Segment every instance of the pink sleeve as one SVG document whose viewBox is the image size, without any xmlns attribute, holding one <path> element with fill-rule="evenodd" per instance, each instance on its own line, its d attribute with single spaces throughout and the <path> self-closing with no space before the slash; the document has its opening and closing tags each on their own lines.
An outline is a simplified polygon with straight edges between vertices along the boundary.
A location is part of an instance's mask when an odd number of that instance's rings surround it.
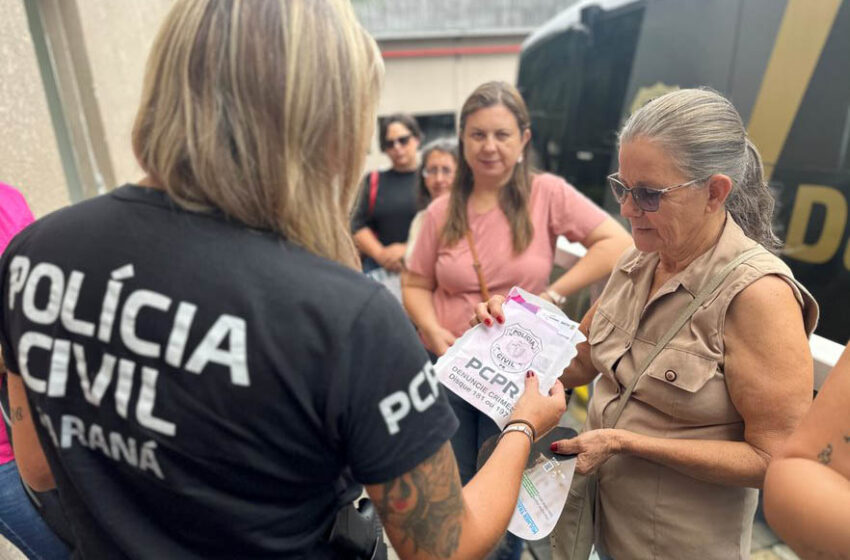
<svg viewBox="0 0 850 560">
<path fill-rule="evenodd" d="M 24 198 L 16 189 L 0 182 L 0 252 L 5 249 L 11 239 L 19 232 L 35 220 Z"/>
<path fill-rule="evenodd" d="M 17 190 L 6 184 L 0 182 L 0 254 L 5 249 L 11 239 L 19 232 L 35 220 L 24 198 Z M 0 421 L 0 464 L 6 464 L 14 459 L 14 454 L 7 435 L 4 422 Z M 2 379 L 0 379 L 0 386 L 2 386 Z"/>
<path fill-rule="evenodd" d="M 435 281 L 435 272 L 439 242 L 439 230 L 436 223 L 436 218 L 431 208 L 425 211 L 422 225 L 415 244 L 411 257 L 407 263 L 407 267 L 410 271 L 420 275 L 430 280 Z"/>
<path fill-rule="evenodd" d="M 600 208 L 583 194 L 579 192 L 571 185 L 562 179 L 553 175 L 540 175 L 538 180 L 545 181 L 550 193 L 549 227 L 553 235 L 564 235 L 569 241 L 581 243 L 597 227 L 608 218 L 608 214 Z"/>
</svg>

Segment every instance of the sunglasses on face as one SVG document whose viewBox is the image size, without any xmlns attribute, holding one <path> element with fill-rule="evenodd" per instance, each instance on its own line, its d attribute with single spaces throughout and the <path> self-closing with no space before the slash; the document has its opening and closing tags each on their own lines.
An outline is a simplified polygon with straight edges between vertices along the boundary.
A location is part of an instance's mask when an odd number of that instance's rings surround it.
<svg viewBox="0 0 850 560">
<path fill-rule="evenodd" d="M 629 194 L 631 194 L 633 201 L 638 208 L 645 212 L 654 212 L 658 211 L 662 196 L 672 191 L 682 188 L 688 187 L 706 181 L 709 177 L 693 180 L 680 184 L 660 189 L 656 189 L 643 187 L 635 187 L 629 188 L 619 177 L 617 173 L 607 176 L 608 183 L 616 200 L 621 205 L 625 203 Z"/>
<path fill-rule="evenodd" d="M 394 147 L 397 143 L 403 147 L 407 146 L 412 137 L 412 133 L 407 135 L 402 136 L 392 139 L 387 139 L 383 141 L 382 145 L 384 152 Z"/>
</svg>

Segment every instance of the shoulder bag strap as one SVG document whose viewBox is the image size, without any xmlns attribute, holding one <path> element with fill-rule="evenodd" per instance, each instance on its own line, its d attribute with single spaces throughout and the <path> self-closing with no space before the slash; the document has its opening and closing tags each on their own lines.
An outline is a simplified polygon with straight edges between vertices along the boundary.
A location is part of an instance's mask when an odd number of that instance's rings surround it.
<svg viewBox="0 0 850 560">
<path fill-rule="evenodd" d="M 369 179 L 370 190 L 369 191 L 369 195 L 368 216 L 372 217 L 374 210 L 378 191 L 379 181 L 379 173 L 377 170 L 373 170 L 370 174 Z"/>
<path fill-rule="evenodd" d="M 756 246 L 740 254 L 717 273 L 716 273 L 680 315 L 665 334 L 657 343 L 653 350 L 646 358 L 623 395 L 613 418 L 610 428 L 615 427 L 637 383 L 654 359 L 704 302 L 737 266 L 763 250 L 761 246 Z"/>
<path fill-rule="evenodd" d="M 483 301 L 486 302 L 490 300 L 490 294 L 487 287 L 481 264 L 478 258 L 477 251 L 475 245 L 475 241 L 471 231 L 468 229 L 466 233 L 466 238 L 469 245 L 473 260 L 473 267 L 476 273 L 479 285 L 480 293 Z"/>
</svg>

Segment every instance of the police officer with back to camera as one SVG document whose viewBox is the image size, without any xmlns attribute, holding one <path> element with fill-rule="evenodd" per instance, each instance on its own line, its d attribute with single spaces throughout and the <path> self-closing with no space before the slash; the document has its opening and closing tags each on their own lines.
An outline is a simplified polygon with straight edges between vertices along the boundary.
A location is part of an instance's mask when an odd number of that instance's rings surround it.
<svg viewBox="0 0 850 560">
<path fill-rule="evenodd" d="M 363 276 L 347 225 L 372 127 L 383 67 L 375 44 L 358 23 L 345 0 L 179 0 L 165 19 L 150 56 L 132 142 L 145 179 L 44 217 L 13 240 L 0 262 L 3 310 L 0 340 L 8 368 L 11 407 L 21 415 L 12 426 L 21 475 L 35 490 L 57 487 L 75 533 L 77 554 L 81 558 L 355 557 L 343 544 L 367 540 L 367 554 L 376 554 L 372 526 L 357 527 L 359 513 L 332 528 L 336 515 L 365 488 L 401 558 L 483 557 L 504 531 L 514 507 L 531 440 L 554 425 L 565 407 L 561 385 L 544 397 L 532 375 L 496 450 L 480 473 L 462 489 L 449 439 L 457 424 L 409 321 L 387 291 Z"/>
</svg>

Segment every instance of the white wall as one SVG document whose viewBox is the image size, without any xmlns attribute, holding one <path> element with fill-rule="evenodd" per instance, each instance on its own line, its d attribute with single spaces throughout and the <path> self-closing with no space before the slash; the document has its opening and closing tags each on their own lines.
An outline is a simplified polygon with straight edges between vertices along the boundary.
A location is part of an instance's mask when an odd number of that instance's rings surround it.
<svg viewBox="0 0 850 560">
<path fill-rule="evenodd" d="M 108 185 L 109 188 L 141 178 L 141 171 L 132 153 L 131 142 L 131 130 L 140 99 L 145 63 L 157 31 L 174 0 L 77 0 L 77 4 L 89 63 L 105 135 L 105 139 L 115 175 L 116 185 Z"/>
<path fill-rule="evenodd" d="M 406 112 L 416 114 L 439 113 L 458 113 L 467 96 L 480 84 L 493 80 L 502 80 L 515 84 L 518 64 L 518 53 L 500 54 L 463 54 L 447 56 L 421 56 L 398 58 L 385 58 L 386 75 L 379 106 L 379 116 L 396 112 Z M 495 45 L 518 45 L 522 40 L 521 35 L 492 38 L 476 38 L 449 40 L 387 41 L 379 43 L 382 51 L 421 50 L 436 48 L 446 48 L 485 47 Z M 367 169 L 389 166 L 389 159 L 379 152 L 376 135 L 367 162 Z"/>
<path fill-rule="evenodd" d="M 84 56 L 90 69 L 92 94 L 104 133 L 95 140 L 103 144 L 114 175 L 114 184 L 104 185 L 108 188 L 140 178 L 140 171 L 132 153 L 130 135 L 139 100 L 145 62 L 156 31 L 174 0 L 58 0 L 76 3 Z M 0 0 L 0 86 L 0 126 L 5 138 L 0 151 L 0 180 L 18 186 L 25 194 L 38 216 L 67 204 L 70 198 L 26 17 L 23 0 Z M 518 61 L 517 53 L 498 53 L 385 58 L 386 76 L 379 106 L 379 115 L 402 111 L 416 114 L 457 113 L 468 94 L 481 83 L 491 80 L 515 81 Z M 519 45 L 525 36 L 509 35 L 497 37 L 441 38 L 381 41 L 382 51 L 418 50 Z M 380 151 L 375 138 L 367 162 L 367 169 L 388 166 L 389 161 Z"/>
<path fill-rule="evenodd" d="M 22 0 L 0 0 L 0 91 L 0 129 L 2 136 L 0 143 L 0 180 L 17 188 L 24 194 L 34 214 L 38 217 L 67 204 L 69 200 L 68 189 L 60 158 L 57 144 Z"/>
</svg>

